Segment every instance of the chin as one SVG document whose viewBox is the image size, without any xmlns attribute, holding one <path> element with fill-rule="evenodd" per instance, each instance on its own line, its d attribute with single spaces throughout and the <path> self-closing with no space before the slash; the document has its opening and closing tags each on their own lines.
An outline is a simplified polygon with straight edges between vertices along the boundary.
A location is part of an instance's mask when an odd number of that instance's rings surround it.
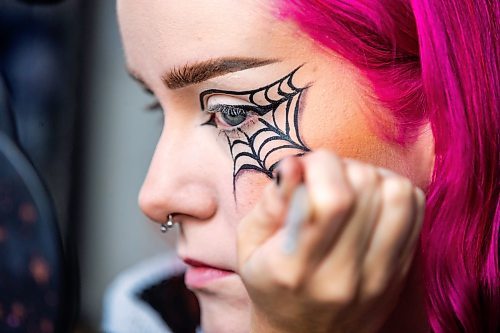
<svg viewBox="0 0 500 333">
<path fill-rule="evenodd" d="M 201 324 L 204 333 L 248 333 L 250 325 L 250 305 L 248 296 L 245 290 L 244 294 L 234 295 L 196 292 L 200 304 L 201 314 Z"/>
</svg>

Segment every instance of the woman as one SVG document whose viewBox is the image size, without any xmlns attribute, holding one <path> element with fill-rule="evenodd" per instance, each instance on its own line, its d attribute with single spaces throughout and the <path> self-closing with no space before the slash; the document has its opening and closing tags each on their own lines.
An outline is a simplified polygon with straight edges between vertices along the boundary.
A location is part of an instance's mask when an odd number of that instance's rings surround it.
<svg viewBox="0 0 500 333">
<path fill-rule="evenodd" d="M 212 1 L 118 0 L 118 13 L 128 69 L 157 99 L 165 115 L 164 128 L 139 197 L 140 206 L 148 217 L 161 224 L 174 221 L 179 225 L 178 255 L 187 263 L 186 284 L 199 298 L 203 332 L 494 332 L 499 328 L 498 241 L 499 228 L 498 195 L 498 4 L 487 0 L 395 1 L 296 1 L 220 0 Z M 296 192 L 304 184 L 306 189 L 303 221 L 292 252 L 282 250 L 291 232 L 285 224 L 289 211 L 297 208 Z"/>
</svg>

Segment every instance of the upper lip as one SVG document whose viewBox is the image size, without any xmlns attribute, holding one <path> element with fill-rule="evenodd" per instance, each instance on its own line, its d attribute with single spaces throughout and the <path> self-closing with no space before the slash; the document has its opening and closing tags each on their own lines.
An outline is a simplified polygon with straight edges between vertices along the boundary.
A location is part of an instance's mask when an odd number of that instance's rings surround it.
<svg viewBox="0 0 500 333">
<path fill-rule="evenodd" d="M 192 267 L 203 267 L 212 268 L 224 271 L 234 272 L 234 271 L 227 268 L 222 267 L 204 262 L 200 260 L 195 259 L 188 257 L 181 257 L 184 262 L 188 265 Z"/>
</svg>

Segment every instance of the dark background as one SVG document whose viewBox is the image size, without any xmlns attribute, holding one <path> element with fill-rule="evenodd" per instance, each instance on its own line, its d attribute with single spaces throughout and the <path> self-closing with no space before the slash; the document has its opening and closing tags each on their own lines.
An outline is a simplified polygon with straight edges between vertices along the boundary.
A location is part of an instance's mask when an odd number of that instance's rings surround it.
<svg viewBox="0 0 500 333">
<path fill-rule="evenodd" d="M 116 275 L 131 265 L 151 256 L 168 250 L 172 237 L 161 236 L 153 225 L 148 227 L 136 204 L 136 197 L 161 128 L 161 116 L 141 111 L 149 100 L 126 75 L 116 19 L 115 1 L 79 0 L 56 1 L 51 5 L 28 4 L 33 1 L 0 0 L 0 72 L 8 92 L 7 100 L 13 115 L 20 149 L 31 163 L 41 179 L 52 202 L 62 246 L 61 261 L 62 281 L 50 285 L 51 292 L 61 297 L 60 310 L 66 320 L 74 323 L 77 332 L 97 332 L 102 318 L 102 301 L 107 287 Z M 0 294 L 0 327 L 10 327 L 10 332 L 24 332 L 21 327 L 34 318 L 27 304 L 16 300 L 18 283 L 11 294 Z M 38 246 L 44 248 L 43 241 L 39 244 L 32 240 L 13 243 L 10 223 L 0 220 L 0 245 L 10 243 L 9 251 L 1 252 L 0 263 L 7 263 L 30 252 Z M 27 261 L 35 279 L 43 279 L 51 274 L 51 259 L 38 256 Z M 50 321 L 51 313 L 42 313 L 36 320 L 40 332 L 49 333 L 55 330 L 56 325 Z M 29 219 L 31 210 L 24 206 L 20 219 Z M 23 283 L 20 289 L 29 294 L 31 287 Z"/>
</svg>

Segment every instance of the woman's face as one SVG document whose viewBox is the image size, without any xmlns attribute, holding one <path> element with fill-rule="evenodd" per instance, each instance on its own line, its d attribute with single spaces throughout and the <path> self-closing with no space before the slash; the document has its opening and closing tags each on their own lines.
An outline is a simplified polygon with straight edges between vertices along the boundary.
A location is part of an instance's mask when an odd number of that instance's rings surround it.
<svg viewBox="0 0 500 333">
<path fill-rule="evenodd" d="M 128 70 L 153 92 L 164 110 L 164 127 L 139 198 L 141 208 L 153 220 L 163 224 L 170 213 L 174 213 L 180 225 L 178 252 L 181 257 L 229 271 L 236 271 L 236 227 L 239 221 L 257 201 L 264 186 L 269 182 L 276 163 L 285 156 L 301 154 L 320 148 L 327 148 L 341 155 L 392 169 L 408 177 L 422 187 L 427 183 L 430 167 L 429 139 L 422 137 L 412 146 L 403 149 L 378 139 L 366 115 L 376 106 L 368 101 L 369 88 L 362 84 L 357 70 L 333 53 L 320 48 L 305 36 L 293 23 L 279 20 L 271 1 L 242 0 L 180 1 L 154 0 L 118 0 L 118 13 Z M 187 284 L 198 296 L 202 311 L 202 324 L 207 332 L 229 332 L 246 331 L 249 319 L 249 299 L 238 275 L 198 267 L 187 273 Z"/>
</svg>

